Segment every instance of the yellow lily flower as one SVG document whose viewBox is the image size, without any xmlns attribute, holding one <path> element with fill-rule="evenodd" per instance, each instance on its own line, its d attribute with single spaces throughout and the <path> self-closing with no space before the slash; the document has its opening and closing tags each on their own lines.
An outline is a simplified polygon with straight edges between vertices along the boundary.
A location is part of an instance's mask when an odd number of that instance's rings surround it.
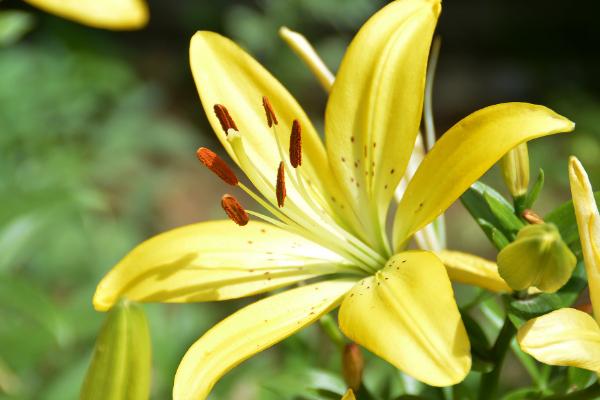
<svg viewBox="0 0 600 400">
<path fill-rule="evenodd" d="M 587 369 L 600 374 L 600 216 L 588 177 L 583 167 L 575 157 L 571 157 L 569 164 L 569 177 L 572 195 L 589 286 L 591 300 L 595 319 L 585 312 L 570 308 L 563 308 L 529 321 L 519 329 L 517 338 L 522 350 L 542 362 L 550 365 L 571 366 Z"/>
<path fill-rule="evenodd" d="M 239 226 L 227 221 L 204 222 L 176 229 L 142 243 L 113 268 L 98 286 L 93 303 L 98 311 L 108 310 L 122 297 L 137 301 L 181 302 L 223 300 L 266 292 L 309 279 L 312 283 L 272 295 L 243 308 L 210 329 L 188 350 L 175 374 L 174 399 L 204 399 L 221 376 L 246 359 L 319 319 L 340 304 L 339 325 L 348 337 L 415 378 L 434 386 L 452 385 L 463 380 L 471 367 L 470 346 L 445 267 L 437 256 L 427 251 L 404 251 L 413 234 L 430 223 L 509 150 L 523 141 L 573 129 L 573 123 L 544 107 L 522 103 L 501 104 L 478 111 L 451 127 L 421 162 L 396 210 L 391 239 L 384 228 L 389 206 L 410 157 L 421 120 L 426 66 L 430 43 L 441 7 L 439 0 L 403 0 L 392 2 L 368 20 L 350 45 L 331 90 L 325 114 L 326 146 L 299 105 L 284 87 L 253 58 L 228 39 L 211 32 L 197 32 L 190 42 L 191 69 L 207 116 L 225 149 L 254 185 L 258 193 L 242 184 L 224 162 L 207 149 L 199 149 L 199 159 L 228 184 L 243 189 L 272 215 L 245 210 L 232 195 L 223 196 L 222 207 Z"/>
<path fill-rule="evenodd" d="M 79 23 L 97 28 L 116 30 L 129 30 L 142 28 L 147 24 L 149 17 L 147 5 L 143 0 L 23 0 L 31 5 L 52 14 L 75 21 Z"/>
</svg>

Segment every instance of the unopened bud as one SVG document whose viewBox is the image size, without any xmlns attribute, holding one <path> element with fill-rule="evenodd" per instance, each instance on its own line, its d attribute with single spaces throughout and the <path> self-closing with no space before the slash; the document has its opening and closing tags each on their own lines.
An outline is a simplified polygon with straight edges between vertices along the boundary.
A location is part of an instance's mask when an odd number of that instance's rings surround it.
<svg viewBox="0 0 600 400">
<path fill-rule="evenodd" d="M 524 196 L 527 192 L 529 183 L 529 177 L 530 173 L 529 168 L 529 160 L 527 143 L 522 143 L 511 150 L 502 158 L 500 163 L 503 176 L 505 183 L 513 197 L 516 198 Z"/>
<path fill-rule="evenodd" d="M 120 302 L 109 313 L 97 339 L 91 364 L 88 370 L 81 392 L 80 399 L 85 400 L 125 399 L 138 400 L 145 400 L 149 399 L 151 367 L 151 346 L 148 326 L 145 314 L 141 306 L 127 302 Z"/>
<path fill-rule="evenodd" d="M 498 255 L 497 262 L 500 275 L 513 290 L 523 290 L 532 286 L 544 292 L 553 293 L 559 289 L 569 280 L 576 265 L 577 261 L 575 256 L 562 239 L 558 230 L 555 225 L 547 223 L 528 225 L 521 229 L 514 241 L 502 249 Z"/>
<path fill-rule="evenodd" d="M 343 352 L 342 370 L 344 379 L 349 388 L 357 392 L 361 385 L 364 366 L 363 356 L 360 347 L 354 343 L 350 343 L 345 345 Z"/>
</svg>

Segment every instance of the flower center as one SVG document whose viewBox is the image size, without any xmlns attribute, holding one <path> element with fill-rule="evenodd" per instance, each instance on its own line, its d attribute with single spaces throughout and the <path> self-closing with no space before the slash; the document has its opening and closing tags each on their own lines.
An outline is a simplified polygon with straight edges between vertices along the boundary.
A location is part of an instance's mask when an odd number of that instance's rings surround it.
<svg viewBox="0 0 600 400">
<path fill-rule="evenodd" d="M 325 193 L 322 193 L 303 176 L 300 166 L 302 165 L 302 127 L 297 119 L 292 121 L 288 152 L 284 152 L 277 129 L 280 122 L 269 100 L 265 95 L 262 99 L 267 125 L 272 129 L 280 160 L 274 178 L 269 179 L 256 165 L 245 150 L 243 136 L 225 105 L 217 104 L 213 108 L 240 167 L 253 184 L 258 193 L 241 183 L 227 163 L 207 148 L 200 148 L 197 153 L 200 161 L 227 184 L 239 187 L 271 215 L 245 209 L 236 198 L 229 194 L 223 196 L 221 204 L 229 218 L 241 226 L 247 224 L 250 215 L 310 240 L 338 254 L 347 261 L 344 272 L 371 274 L 384 266 L 386 261 L 380 254 L 338 224 L 325 205 Z"/>
</svg>

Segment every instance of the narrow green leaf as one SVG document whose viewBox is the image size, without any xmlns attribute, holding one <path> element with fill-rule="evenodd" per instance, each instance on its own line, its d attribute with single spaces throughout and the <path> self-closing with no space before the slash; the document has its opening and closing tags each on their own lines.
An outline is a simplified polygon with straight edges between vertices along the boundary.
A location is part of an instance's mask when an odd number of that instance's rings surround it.
<svg viewBox="0 0 600 400">
<path fill-rule="evenodd" d="M 478 219 L 477 221 L 480 226 L 488 238 L 497 249 L 500 250 L 507 246 L 510 242 L 506 236 L 498 229 L 489 222 L 482 219 Z"/>
<path fill-rule="evenodd" d="M 546 222 L 550 222 L 556 225 L 560 232 L 562 238 L 571 248 L 576 254 L 581 254 L 578 230 L 572 201 L 564 203 L 546 215 L 544 219 Z M 596 191 L 594 195 L 596 202 L 600 202 L 600 191 Z"/>
<path fill-rule="evenodd" d="M 465 312 L 461 312 L 462 319 L 468 334 L 471 345 L 472 361 L 473 361 L 472 368 L 473 370 L 481 372 L 488 372 L 492 370 L 494 366 L 493 359 L 491 352 L 491 346 L 483 330 L 475 319 Z"/>
<path fill-rule="evenodd" d="M 579 390 L 583 389 L 591 385 L 597 378 L 596 374 L 591 371 L 579 368 L 573 367 L 569 367 L 567 375 L 570 388 L 576 388 Z"/>
<path fill-rule="evenodd" d="M 529 400 L 540 399 L 543 397 L 543 393 L 537 389 L 531 388 L 521 388 L 510 392 L 503 396 L 501 400 Z"/>
<path fill-rule="evenodd" d="M 15 43 L 24 35 L 33 28 L 34 20 L 33 16 L 31 14 L 21 11 L 12 10 L 8 11 L 4 11 L 0 12 L 0 46 L 6 46 Z"/>
<path fill-rule="evenodd" d="M 519 213 L 526 209 L 532 208 L 538 197 L 540 193 L 543 188 L 545 180 L 545 175 L 543 169 L 540 169 L 538 176 L 530 192 L 528 193 L 522 206 L 523 207 L 518 210 L 518 214 Z"/>
<path fill-rule="evenodd" d="M 113 308 L 108 314 L 97 340 L 91 364 L 86 376 L 81 393 L 81 400 L 147 400 L 149 396 L 151 367 L 151 348 L 149 332 L 146 316 L 141 306 L 133 303 L 123 301 Z"/>
<path fill-rule="evenodd" d="M 490 210 L 500 223 L 500 228 L 504 228 L 503 231 L 508 232 L 513 235 L 521 229 L 525 224 L 515 215 L 513 207 L 505 201 L 505 199 L 500 200 L 496 197 L 487 192 L 484 192 L 483 196 L 488 205 Z"/>
<path fill-rule="evenodd" d="M 509 242 L 507 238 L 513 238 L 518 230 L 517 226 L 522 223 L 514 214 L 514 208 L 504 197 L 492 188 L 480 182 L 475 182 L 461 197 L 461 201 L 469 213 L 473 217 L 496 247 L 501 248 Z M 509 214 L 513 217 L 508 216 Z"/>
</svg>

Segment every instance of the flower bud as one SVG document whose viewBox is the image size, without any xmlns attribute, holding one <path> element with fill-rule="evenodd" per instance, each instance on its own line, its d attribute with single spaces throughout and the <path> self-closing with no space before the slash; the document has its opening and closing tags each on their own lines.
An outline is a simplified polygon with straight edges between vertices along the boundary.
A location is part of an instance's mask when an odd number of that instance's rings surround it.
<svg viewBox="0 0 600 400">
<path fill-rule="evenodd" d="M 511 150 L 502 158 L 500 163 L 503 176 L 505 183 L 509 190 L 513 198 L 522 197 L 527 193 L 529 182 L 529 158 L 528 154 L 527 143 L 522 143 Z"/>
<path fill-rule="evenodd" d="M 577 261 L 575 256 L 563 241 L 558 230 L 555 225 L 547 223 L 526 226 L 519 231 L 515 241 L 503 248 L 498 255 L 497 259 L 498 269 L 501 276 L 513 290 L 523 290 L 530 287 L 534 287 L 544 292 L 554 292 L 561 288 L 570 278 Z"/>
<path fill-rule="evenodd" d="M 103 400 L 107 399 L 134 400 L 145 400 L 149 398 L 151 368 L 151 346 L 147 321 L 143 309 L 139 305 L 123 301 L 114 307 L 108 314 L 97 340 L 95 347 L 91 364 L 86 376 L 82 389 L 80 399 L 85 400 Z"/>
<path fill-rule="evenodd" d="M 344 347 L 343 354 L 342 370 L 344 379 L 349 388 L 357 392 L 360 387 L 362 380 L 362 376 L 364 365 L 363 355 L 359 346 L 354 343 L 349 343 Z"/>
</svg>

